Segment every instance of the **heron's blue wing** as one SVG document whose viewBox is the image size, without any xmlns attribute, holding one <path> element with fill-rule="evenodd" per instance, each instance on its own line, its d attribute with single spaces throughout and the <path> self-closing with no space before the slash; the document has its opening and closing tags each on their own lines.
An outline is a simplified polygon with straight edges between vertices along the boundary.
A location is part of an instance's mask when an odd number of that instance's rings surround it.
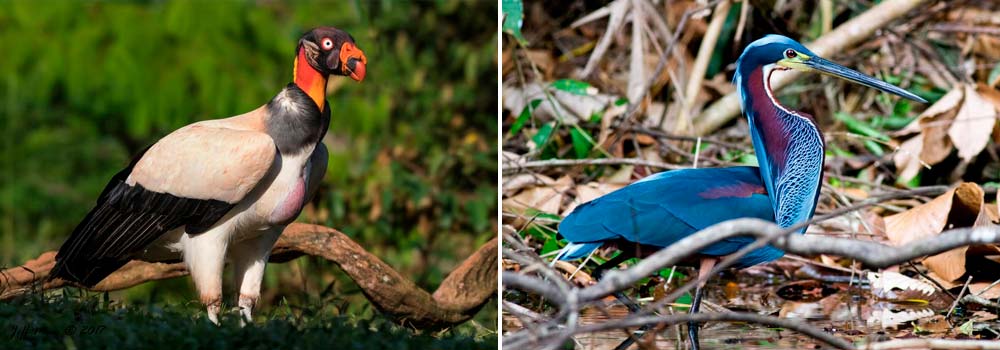
<svg viewBox="0 0 1000 350">
<path fill-rule="evenodd" d="M 575 243 L 573 251 L 565 253 L 562 259 L 572 259 L 584 256 L 605 241 L 621 239 L 652 246 L 665 247 L 704 228 L 729 219 L 748 217 L 774 221 L 773 210 L 756 167 L 733 167 L 725 168 L 684 169 L 655 174 L 616 191 L 579 206 L 560 223 L 559 233 L 570 242 Z M 754 240 L 750 237 L 734 237 L 714 244 L 701 251 L 702 254 L 719 256 L 733 253 Z M 746 266 L 776 259 L 784 253 L 779 250 L 768 246 L 757 250 L 743 258 L 737 265 Z"/>
</svg>

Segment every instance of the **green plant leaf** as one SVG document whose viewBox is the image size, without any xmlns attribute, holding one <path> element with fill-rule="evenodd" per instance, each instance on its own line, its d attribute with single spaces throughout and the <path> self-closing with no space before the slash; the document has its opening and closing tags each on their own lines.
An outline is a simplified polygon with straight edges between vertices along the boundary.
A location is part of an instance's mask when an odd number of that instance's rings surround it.
<svg viewBox="0 0 1000 350">
<path fill-rule="evenodd" d="M 553 82 L 551 85 L 555 89 L 571 93 L 577 95 L 594 95 L 598 93 L 598 89 L 585 82 L 571 79 L 561 79 Z"/>
<path fill-rule="evenodd" d="M 959 328 L 959 332 L 966 335 L 971 336 L 973 332 L 973 322 L 974 321 L 970 320 L 961 325 Z"/>
<path fill-rule="evenodd" d="M 529 102 L 524 108 L 521 112 L 518 117 L 512 125 L 510 131 L 510 136 L 516 136 L 517 134 L 528 120 L 529 120 L 534 110 L 542 101 L 541 99 L 536 99 Z"/>
<path fill-rule="evenodd" d="M 586 134 L 578 128 L 571 128 L 570 132 L 574 150 L 577 158 L 580 159 L 586 158 L 588 156 L 593 145 L 593 142 L 590 136 Z"/>
<path fill-rule="evenodd" d="M 550 237 L 544 242 L 543 247 L 540 254 L 544 255 L 557 250 L 561 248 L 558 241 L 555 237 Z"/>
<path fill-rule="evenodd" d="M 686 293 L 677 299 L 676 299 L 675 303 L 680 304 L 684 304 L 691 305 L 693 301 L 693 297 L 691 293 Z M 677 309 L 682 311 L 687 310 L 691 307 L 676 307 Z"/>
<path fill-rule="evenodd" d="M 856 134 L 870 137 L 885 141 L 889 141 L 889 136 L 874 128 L 865 122 L 855 118 L 847 113 L 841 112 L 837 112 L 833 115 L 836 119 L 842 121 L 850 132 Z"/>
<path fill-rule="evenodd" d="M 671 269 L 667 268 L 668 269 L 661 269 L 658 274 L 663 278 L 667 279 L 671 279 L 671 275 L 673 275 L 673 280 L 676 281 L 685 279 L 687 276 L 680 272 L 675 269 Z"/>
<path fill-rule="evenodd" d="M 554 130 L 554 122 L 550 122 L 543 125 L 539 130 L 532 138 L 533 142 L 535 143 L 536 147 L 543 147 L 547 142 Z"/>
<path fill-rule="evenodd" d="M 523 23 L 524 14 L 523 13 L 523 4 L 521 0 L 502 0 L 502 10 L 504 18 L 502 27 L 503 31 L 514 36 L 522 45 L 526 45 L 527 43 L 521 32 L 521 27 Z"/>
<path fill-rule="evenodd" d="M 1000 80 L 1000 62 L 998 62 L 992 69 L 989 74 L 988 76 L 987 83 L 991 86 L 995 85 L 998 80 Z"/>
</svg>

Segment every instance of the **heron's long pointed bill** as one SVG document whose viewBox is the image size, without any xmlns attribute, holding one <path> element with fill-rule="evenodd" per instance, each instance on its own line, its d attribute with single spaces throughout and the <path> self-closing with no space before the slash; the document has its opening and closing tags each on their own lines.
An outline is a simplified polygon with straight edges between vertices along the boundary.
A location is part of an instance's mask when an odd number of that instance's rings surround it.
<svg viewBox="0 0 1000 350">
<path fill-rule="evenodd" d="M 863 85 L 919 102 L 926 103 L 926 100 L 908 91 L 896 86 L 877 79 L 822 58 L 814 56 L 802 62 L 803 65 L 821 73 L 841 78 Z"/>
</svg>

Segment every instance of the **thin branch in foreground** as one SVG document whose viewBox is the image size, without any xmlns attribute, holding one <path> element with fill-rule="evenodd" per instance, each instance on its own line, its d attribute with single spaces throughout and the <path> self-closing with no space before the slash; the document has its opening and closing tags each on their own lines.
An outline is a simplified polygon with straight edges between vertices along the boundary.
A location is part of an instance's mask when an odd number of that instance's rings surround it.
<svg viewBox="0 0 1000 350">
<path fill-rule="evenodd" d="M 503 174 L 507 175 L 525 172 L 525 170 L 542 168 L 561 167 L 566 167 L 582 165 L 630 165 L 654 167 L 654 168 L 674 170 L 688 168 L 684 166 L 635 158 L 598 158 L 596 159 L 554 159 L 534 161 L 526 161 L 520 162 L 512 161 L 508 161 L 503 164 Z"/>
<path fill-rule="evenodd" d="M 599 324 L 582 326 L 578 329 L 578 333 L 588 333 L 630 327 L 639 327 L 644 325 L 657 324 L 675 325 L 692 321 L 701 323 L 708 322 L 747 322 L 784 328 L 792 330 L 822 341 L 840 349 L 855 349 L 851 343 L 843 339 L 830 334 L 823 330 L 796 319 L 786 319 L 750 313 L 732 312 L 723 312 L 721 313 L 707 313 L 636 317 L 616 320 Z"/>
<path fill-rule="evenodd" d="M 903 349 L 936 349 L 959 350 L 1000 350 L 1000 342 L 996 341 L 972 340 L 934 339 L 895 339 L 889 341 L 867 344 L 857 349 L 860 350 L 880 350 Z"/>
</svg>

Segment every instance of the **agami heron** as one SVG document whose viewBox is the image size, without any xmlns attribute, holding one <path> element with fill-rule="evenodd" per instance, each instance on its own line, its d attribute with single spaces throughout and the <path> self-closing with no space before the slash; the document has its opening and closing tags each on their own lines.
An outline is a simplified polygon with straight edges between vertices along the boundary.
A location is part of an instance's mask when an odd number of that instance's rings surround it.
<svg viewBox="0 0 1000 350">
<path fill-rule="evenodd" d="M 768 35 L 749 44 L 738 59 L 734 79 L 740 96 L 743 113 L 748 119 L 750 133 L 759 167 L 736 167 L 674 170 L 655 174 L 579 206 L 560 223 L 559 232 L 569 243 L 558 258 L 565 260 L 583 258 L 602 245 L 613 243 L 622 253 L 595 269 L 595 277 L 630 258 L 653 252 L 716 223 L 731 219 L 749 217 L 772 221 L 785 228 L 807 221 L 813 216 L 819 196 L 824 162 L 824 139 L 813 116 L 781 106 L 771 89 L 770 78 L 775 71 L 793 69 L 819 72 L 921 102 L 925 100 L 907 91 L 819 57 L 798 42 L 781 35 Z M 719 257 L 734 253 L 754 241 L 752 237 L 737 237 L 718 242 L 692 255 L 700 263 L 699 274 L 709 272 Z M 737 260 L 734 267 L 747 267 L 779 259 L 785 252 L 769 245 L 757 249 Z M 697 348 L 697 326 L 691 325 L 688 336 L 692 348 Z M 690 312 L 697 312 L 703 285 L 698 285 Z M 626 302 L 633 311 L 638 307 Z M 630 345 L 630 338 L 620 348 Z"/>
</svg>

